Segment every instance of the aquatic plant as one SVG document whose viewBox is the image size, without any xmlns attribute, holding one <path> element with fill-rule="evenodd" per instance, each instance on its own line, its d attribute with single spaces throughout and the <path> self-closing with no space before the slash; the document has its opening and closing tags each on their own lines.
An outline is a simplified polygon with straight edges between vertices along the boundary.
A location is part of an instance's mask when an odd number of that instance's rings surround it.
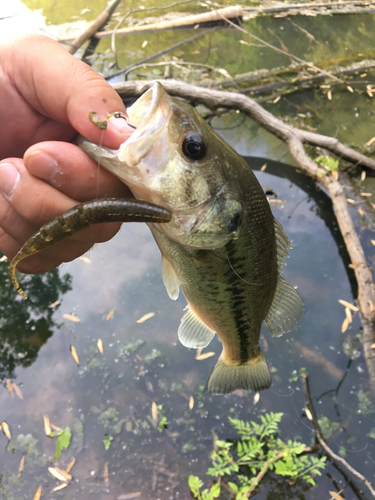
<svg viewBox="0 0 375 500">
<path fill-rule="evenodd" d="M 261 417 L 261 424 L 229 418 L 230 423 L 241 437 L 235 441 L 227 441 L 217 440 L 212 457 L 212 466 L 208 469 L 207 474 L 216 478 L 217 482 L 209 489 L 202 490 L 203 482 L 196 476 L 189 476 L 189 486 L 193 496 L 199 500 L 212 500 L 218 497 L 223 486 L 235 500 L 245 500 L 249 497 L 269 471 L 279 476 L 283 476 L 289 478 L 289 484 L 295 484 L 298 479 L 315 486 L 314 475 L 321 475 L 320 469 L 324 469 L 326 465 L 326 457 L 318 457 L 306 454 L 314 450 L 302 443 L 290 440 L 283 442 L 279 436 L 279 424 L 284 414 L 270 412 Z"/>
</svg>

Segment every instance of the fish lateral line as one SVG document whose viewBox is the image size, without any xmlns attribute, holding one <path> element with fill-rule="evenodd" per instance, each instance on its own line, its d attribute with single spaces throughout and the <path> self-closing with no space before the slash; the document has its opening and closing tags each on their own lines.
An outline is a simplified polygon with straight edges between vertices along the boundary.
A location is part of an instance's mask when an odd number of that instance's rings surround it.
<svg viewBox="0 0 375 500">
<path fill-rule="evenodd" d="M 27 240 L 13 259 L 10 266 L 10 274 L 12 282 L 19 294 L 26 300 L 27 296 L 20 286 L 16 276 L 16 267 L 19 262 L 25 258 L 35 254 L 76 233 L 93 225 L 108 222 L 127 222 L 166 223 L 170 221 L 172 217 L 172 213 L 167 209 L 151 203 L 134 199 L 112 198 L 105 198 L 90 201 L 77 205 L 51 220 L 43 226 Z"/>
</svg>

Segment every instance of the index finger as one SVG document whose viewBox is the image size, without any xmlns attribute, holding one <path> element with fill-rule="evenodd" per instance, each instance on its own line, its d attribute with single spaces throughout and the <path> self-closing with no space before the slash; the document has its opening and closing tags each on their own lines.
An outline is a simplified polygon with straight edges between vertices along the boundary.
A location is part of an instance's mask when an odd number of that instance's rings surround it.
<svg viewBox="0 0 375 500">
<path fill-rule="evenodd" d="M 123 120 L 112 120 L 104 133 L 91 123 L 88 117 L 90 111 L 96 111 L 101 119 L 116 111 L 125 112 L 125 106 L 116 91 L 97 73 L 89 66 L 70 54 L 54 40 L 41 35 L 26 35 L 15 40 L 7 46 L 9 64 L 5 64 L 6 73 L 11 73 L 13 82 L 18 91 L 29 104 L 41 114 L 65 125 L 72 127 L 72 137 L 74 137 L 74 129 L 93 142 L 102 143 L 105 147 L 116 148 L 134 131 Z M 46 136 L 38 140 L 53 140 L 59 137 L 48 137 L 48 130 L 45 130 Z"/>
</svg>

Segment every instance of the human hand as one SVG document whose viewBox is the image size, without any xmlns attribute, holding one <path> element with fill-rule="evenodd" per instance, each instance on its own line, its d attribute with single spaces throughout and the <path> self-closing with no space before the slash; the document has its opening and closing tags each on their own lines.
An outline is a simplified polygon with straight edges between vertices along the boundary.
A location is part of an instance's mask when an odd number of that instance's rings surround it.
<svg viewBox="0 0 375 500">
<path fill-rule="evenodd" d="M 124 120 L 111 120 L 106 131 L 102 132 L 89 121 L 89 112 L 94 109 L 102 120 L 114 111 L 125 112 L 125 108 L 119 96 L 106 81 L 87 65 L 71 55 L 54 40 L 39 35 L 30 35 L 10 41 L 0 41 L 0 250 L 11 260 L 25 241 L 45 223 L 59 214 L 83 201 L 104 197 L 118 197 L 131 196 L 130 191 L 123 183 L 92 161 L 79 147 L 72 143 L 78 132 L 93 142 L 115 149 L 130 136 L 133 131 Z M 106 241 L 115 235 L 121 224 L 106 224 L 91 227 L 34 256 L 29 257 L 21 262 L 17 269 L 29 273 L 41 273 L 56 267 L 62 262 L 70 261 L 84 253 L 96 242 Z"/>
</svg>

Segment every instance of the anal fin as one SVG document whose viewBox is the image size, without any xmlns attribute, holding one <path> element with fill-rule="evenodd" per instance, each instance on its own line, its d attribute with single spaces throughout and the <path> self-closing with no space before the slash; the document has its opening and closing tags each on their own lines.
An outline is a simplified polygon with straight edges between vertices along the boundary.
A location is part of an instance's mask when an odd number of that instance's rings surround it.
<svg viewBox="0 0 375 500">
<path fill-rule="evenodd" d="M 210 343 L 216 333 L 205 325 L 188 306 L 183 310 L 187 310 L 181 320 L 181 322 L 178 331 L 178 336 L 180 341 L 185 347 L 192 348 L 204 348 Z"/>
</svg>

